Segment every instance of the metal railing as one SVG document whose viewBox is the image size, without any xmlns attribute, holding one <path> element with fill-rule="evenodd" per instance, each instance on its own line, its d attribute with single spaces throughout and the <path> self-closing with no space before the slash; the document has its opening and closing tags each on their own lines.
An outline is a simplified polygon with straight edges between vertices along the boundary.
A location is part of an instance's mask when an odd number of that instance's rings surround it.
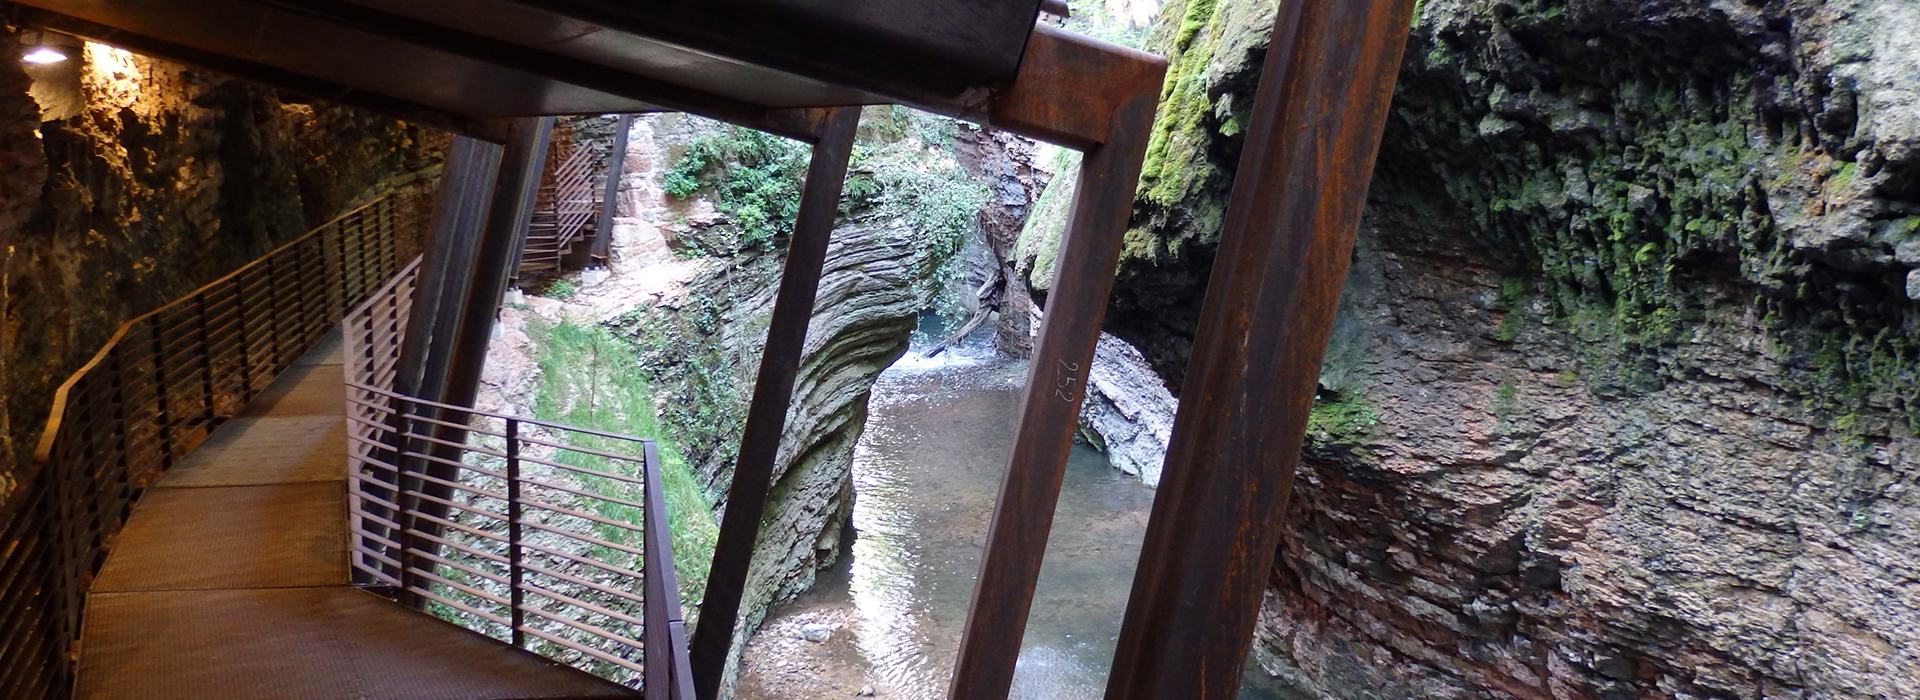
<svg viewBox="0 0 1920 700">
<path fill-rule="evenodd" d="M 414 273 L 409 267 L 345 321 L 348 386 L 351 562 L 357 582 L 481 633 L 664 698 L 692 698 L 685 638 L 657 453 L 653 441 L 420 400 L 391 391 L 394 360 L 404 332 Z"/>
<path fill-rule="evenodd" d="M 34 461 L 23 470 L 17 487 L 0 509 L 0 667 L 0 698 L 65 697 L 69 691 L 85 593 L 142 490 L 208 436 L 211 430 L 241 410 L 398 267 L 399 261 L 416 255 L 420 199 L 397 194 L 350 212 L 180 299 L 123 324 L 99 352 L 58 388 Z"/>
</svg>

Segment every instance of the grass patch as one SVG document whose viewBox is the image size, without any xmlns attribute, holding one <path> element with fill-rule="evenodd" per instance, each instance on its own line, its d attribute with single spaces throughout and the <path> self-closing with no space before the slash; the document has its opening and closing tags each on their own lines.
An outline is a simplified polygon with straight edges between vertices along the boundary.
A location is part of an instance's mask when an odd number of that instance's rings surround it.
<svg viewBox="0 0 1920 700">
<path fill-rule="evenodd" d="M 541 373 L 534 396 L 535 416 L 542 420 L 654 439 L 657 443 L 680 590 L 684 605 L 697 605 L 704 594 L 707 572 L 718 535 L 713 503 L 689 467 L 683 454 L 661 429 L 654 411 L 654 390 L 646 378 L 635 348 L 605 328 L 562 321 L 552 325 L 529 321 L 527 332 L 534 345 Z M 606 513 L 610 517 L 633 521 L 639 513 Z M 576 436 L 576 444 L 593 436 Z"/>
</svg>

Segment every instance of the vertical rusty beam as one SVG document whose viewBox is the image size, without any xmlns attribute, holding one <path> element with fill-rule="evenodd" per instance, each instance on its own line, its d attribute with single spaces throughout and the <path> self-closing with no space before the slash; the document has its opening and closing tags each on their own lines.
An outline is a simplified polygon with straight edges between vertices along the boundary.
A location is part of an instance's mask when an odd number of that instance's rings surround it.
<svg viewBox="0 0 1920 700">
<path fill-rule="evenodd" d="M 454 341 L 446 388 L 440 402 L 461 406 L 473 405 L 494 326 L 508 282 L 515 272 L 512 265 L 524 248 L 526 235 L 537 198 L 555 120 L 551 117 L 513 119 L 509 126 L 509 139 L 500 172 L 456 326 L 451 329 Z"/>
<path fill-rule="evenodd" d="M 1292 0 L 1281 5 L 1255 103 L 1165 465 L 1105 695 L 1110 700 L 1236 697 L 1261 598 L 1274 558 L 1295 468 L 1405 43 L 1414 0 Z"/>
<path fill-rule="evenodd" d="M 450 360 L 439 395 L 419 397 L 468 408 L 475 400 L 500 302 L 512 271 L 510 265 L 523 245 L 533 202 L 537 194 L 554 121 L 552 117 L 513 119 L 509 125 L 509 136 L 480 239 L 467 277 L 468 283 L 452 305 L 443 300 L 443 311 L 451 305 L 453 322 L 439 328 L 451 339 Z M 423 482 L 421 492 L 433 498 L 421 500 L 416 511 L 431 517 L 417 520 L 409 527 L 410 533 L 425 533 L 409 541 L 409 552 L 437 553 L 440 528 L 432 519 L 447 519 L 449 507 L 440 501 L 454 500 L 453 489 L 444 482 L 456 482 L 459 477 L 460 445 L 466 442 L 467 430 L 439 425 L 431 429 L 438 441 L 427 449 L 437 459 L 424 461 L 423 472 L 443 483 Z M 470 417 L 444 409 L 435 417 L 443 423 L 465 425 Z"/>
<path fill-rule="evenodd" d="M 756 382 L 745 425 L 698 624 L 691 638 L 690 656 L 697 695 L 702 700 L 716 699 L 734 630 L 774 466 L 837 211 L 860 114 L 860 107 L 834 108 L 820 141 L 815 145 Z"/>
<path fill-rule="evenodd" d="M 1144 92 L 1125 102 L 1111 117 L 1105 142 L 1087 149 L 1029 372 L 1023 406 L 987 539 L 950 692 L 955 700 L 999 700 L 1008 696 L 1083 399 L 1086 378 L 1110 294 L 1124 234 L 1129 225 L 1156 104 L 1154 92 Z"/>
<path fill-rule="evenodd" d="M 620 182 L 623 178 L 630 131 L 635 117 L 630 114 L 622 114 L 616 124 L 617 133 L 610 153 L 600 210 L 597 215 L 594 233 L 589 252 L 590 262 L 604 265 L 608 262 L 612 224 L 617 208 L 617 198 Z"/>
</svg>

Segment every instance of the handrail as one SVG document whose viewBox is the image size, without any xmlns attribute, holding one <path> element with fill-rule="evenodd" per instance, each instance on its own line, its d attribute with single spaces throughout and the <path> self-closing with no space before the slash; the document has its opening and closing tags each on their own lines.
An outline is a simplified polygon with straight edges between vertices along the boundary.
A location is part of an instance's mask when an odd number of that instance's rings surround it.
<svg viewBox="0 0 1920 700">
<path fill-rule="evenodd" d="M 317 342 L 335 322 L 417 250 L 419 201 L 412 193 L 386 197 L 335 218 L 237 270 L 118 327 L 102 348 L 57 388 L 44 431 L 14 490 L 0 507 L 0 620 L 0 697 L 64 697 L 72 687 L 74 658 L 70 651 L 79 634 L 87 583 L 102 563 L 141 490 L 248 403 Z"/>
<path fill-rule="evenodd" d="M 359 586 L 419 606 L 450 622 L 669 700 L 692 700 L 693 690 L 657 448 L 651 440 L 420 399 L 392 391 L 384 360 L 399 352 L 417 273 L 417 264 L 404 269 L 344 320 L 347 384 L 350 563 Z"/>
</svg>

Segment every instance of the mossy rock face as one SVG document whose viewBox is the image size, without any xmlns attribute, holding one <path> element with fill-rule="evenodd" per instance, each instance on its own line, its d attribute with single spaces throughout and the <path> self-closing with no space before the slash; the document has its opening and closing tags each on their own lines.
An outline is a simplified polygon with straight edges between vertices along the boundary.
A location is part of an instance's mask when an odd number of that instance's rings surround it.
<svg viewBox="0 0 1920 700">
<path fill-rule="evenodd" d="M 1896 2 L 1859 2 L 1847 12 L 1828 11 L 1811 2 L 1750 3 L 1733 12 L 1702 0 L 1426 0 L 1413 27 L 1370 197 L 1370 218 L 1389 208 L 1464 226 L 1483 249 L 1545 304 L 1543 314 L 1606 352 L 1591 352 L 1602 390 L 1633 392 L 1655 387 L 1673 378 L 1654 358 L 1690 337 L 1699 319 L 1716 307 L 1754 305 L 1789 359 L 1780 388 L 1813 404 L 1836 408 L 1868 400 L 1905 414 L 1920 382 L 1920 303 L 1905 292 L 1908 274 L 1920 261 L 1920 111 L 1909 76 L 1900 84 L 1902 31 L 1872 29 L 1920 12 Z M 1242 127 L 1273 13 L 1265 0 L 1195 0 L 1168 6 L 1153 47 L 1170 55 L 1170 74 L 1110 317 L 1111 330 L 1142 348 L 1156 367 L 1178 384 L 1219 231 Z M 1428 235 L 1418 225 L 1380 233 L 1395 237 Z"/>
</svg>

